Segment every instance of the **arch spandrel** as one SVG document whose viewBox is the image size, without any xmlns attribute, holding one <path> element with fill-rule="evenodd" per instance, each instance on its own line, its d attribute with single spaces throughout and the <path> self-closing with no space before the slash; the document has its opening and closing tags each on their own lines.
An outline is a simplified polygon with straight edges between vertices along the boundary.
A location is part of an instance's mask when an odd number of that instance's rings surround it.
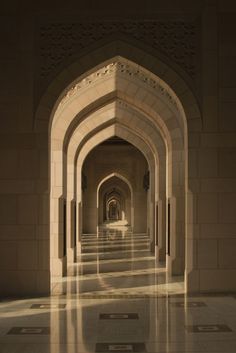
<svg viewBox="0 0 236 353">
<path fill-rule="evenodd" d="M 39 129 L 41 125 L 40 121 L 48 121 L 48 127 L 44 124 L 45 129 L 51 128 L 50 122 L 60 101 L 65 94 L 68 88 L 72 87 L 79 77 L 83 80 L 88 74 L 92 73 L 95 67 L 101 68 L 102 64 L 100 63 L 109 63 L 112 59 L 111 54 L 116 55 L 127 58 L 131 61 L 135 62 L 140 66 L 151 72 L 167 83 L 173 90 L 180 99 L 185 112 L 189 110 L 186 108 L 196 102 L 197 112 L 196 119 L 200 119 L 199 126 L 201 125 L 201 113 L 199 107 L 198 100 L 194 91 L 193 85 L 181 69 L 177 66 L 173 65 L 170 60 L 157 51 L 152 55 L 139 47 L 140 46 L 135 47 L 133 44 L 126 40 L 119 39 L 115 40 L 113 39 L 111 43 L 105 44 L 103 50 L 97 49 L 91 49 L 87 55 L 88 59 L 87 61 L 85 53 L 81 59 L 78 55 L 74 62 L 61 72 L 53 82 L 49 85 L 47 90 L 43 96 L 36 112 L 35 129 Z M 187 119 L 192 119 L 193 117 L 191 112 L 189 111 L 187 115 Z M 67 82 L 71 82 L 70 86 Z"/>
<path fill-rule="evenodd" d="M 125 61 L 115 61 L 107 65 L 108 69 L 104 68 L 97 78 L 97 71 L 94 72 L 95 81 L 92 86 L 86 87 L 92 83 L 92 78 L 80 81 L 71 88 L 62 99 L 58 106 L 53 119 L 52 139 L 57 138 L 57 134 L 63 134 L 64 128 L 64 136 L 69 126 L 77 114 L 86 107 L 105 96 L 110 94 L 116 90 L 122 94 L 133 104 L 137 103 L 142 110 L 146 110 L 148 115 L 152 118 L 151 110 L 156 113 L 155 122 L 165 129 L 165 123 L 168 129 L 168 122 L 171 118 L 175 117 L 178 126 L 181 132 L 186 124 L 185 117 L 181 104 L 177 97 L 168 86 L 157 77 L 151 73 L 133 63 L 128 63 L 123 59 Z M 138 91 L 136 96 L 128 89 L 131 83 L 137 87 Z M 104 79 L 103 74 L 109 77 Z M 118 57 L 113 60 L 118 60 Z"/>
</svg>

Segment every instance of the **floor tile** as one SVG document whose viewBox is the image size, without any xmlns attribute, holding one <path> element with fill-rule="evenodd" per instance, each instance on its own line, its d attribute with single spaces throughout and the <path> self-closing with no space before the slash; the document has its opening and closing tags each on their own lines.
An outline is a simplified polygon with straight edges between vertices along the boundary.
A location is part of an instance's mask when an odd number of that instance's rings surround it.
<svg viewBox="0 0 236 353">
<path fill-rule="evenodd" d="M 130 343 L 124 342 L 126 343 L 97 343 L 96 346 L 96 352 L 115 352 L 119 353 L 124 352 L 144 352 L 146 351 L 144 343 Z"/>
<path fill-rule="evenodd" d="M 44 303 L 40 304 L 32 304 L 30 308 L 33 309 L 64 309 L 66 306 L 66 304 L 55 304 Z"/>
<path fill-rule="evenodd" d="M 103 320 L 130 320 L 139 319 L 139 317 L 137 313 L 101 313 L 99 316 L 100 319 Z"/>
<path fill-rule="evenodd" d="M 188 332 L 199 333 L 211 333 L 228 332 L 232 332 L 231 328 L 226 325 L 222 325 L 216 324 L 211 325 L 207 324 L 209 325 L 200 325 L 186 326 L 186 328 Z"/>
<path fill-rule="evenodd" d="M 48 327 L 12 327 L 8 333 L 8 335 L 41 335 L 50 334 L 50 328 Z"/>
</svg>

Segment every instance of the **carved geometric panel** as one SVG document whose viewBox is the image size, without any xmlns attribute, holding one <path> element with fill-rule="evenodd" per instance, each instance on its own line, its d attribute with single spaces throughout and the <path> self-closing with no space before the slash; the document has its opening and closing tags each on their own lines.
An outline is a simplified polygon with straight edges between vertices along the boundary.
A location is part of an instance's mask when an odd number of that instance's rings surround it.
<svg viewBox="0 0 236 353">
<path fill-rule="evenodd" d="M 110 38 L 119 38 L 119 36 L 127 38 L 130 42 L 134 41 L 141 42 L 153 49 L 157 49 L 183 68 L 193 79 L 195 75 L 197 59 L 196 57 L 197 39 L 197 27 L 195 22 L 185 21 L 181 20 L 169 21 L 158 21 L 150 20 L 136 21 L 133 20 L 129 21 L 111 21 L 80 23 L 57 23 L 41 24 L 39 27 L 38 60 L 39 58 L 39 79 L 42 81 L 62 66 L 63 62 L 70 62 L 70 58 L 80 56 L 81 50 L 92 45 Z"/>
</svg>

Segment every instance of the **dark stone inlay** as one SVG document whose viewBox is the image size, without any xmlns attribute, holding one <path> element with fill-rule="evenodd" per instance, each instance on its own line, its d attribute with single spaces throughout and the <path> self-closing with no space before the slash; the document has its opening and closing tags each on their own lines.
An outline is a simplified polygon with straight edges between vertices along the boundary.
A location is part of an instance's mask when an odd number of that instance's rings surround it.
<svg viewBox="0 0 236 353">
<path fill-rule="evenodd" d="M 226 325 L 222 324 L 218 324 L 212 325 L 206 324 L 208 325 L 200 325 L 186 326 L 186 330 L 189 332 L 194 333 L 211 333 L 228 332 L 232 332 L 232 329 Z"/>
<path fill-rule="evenodd" d="M 139 317 L 137 313 L 101 313 L 99 316 L 100 319 L 110 320 L 115 319 L 119 320 L 126 319 L 124 320 L 135 319 L 139 319 Z"/>
<path fill-rule="evenodd" d="M 156 298 L 162 298 L 162 297 L 166 298 L 168 296 L 164 295 L 158 295 L 152 294 L 154 295 L 144 294 L 104 294 L 82 294 L 77 297 L 80 299 L 133 299 L 137 298 L 137 299 Z"/>
<path fill-rule="evenodd" d="M 66 304 L 55 304 L 44 303 L 40 304 L 32 304 L 30 308 L 33 309 L 62 309 L 66 307 Z"/>
<path fill-rule="evenodd" d="M 207 305 L 203 302 L 174 302 L 170 304 L 174 306 L 177 307 L 206 307 Z"/>
<path fill-rule="evenodd" d="M 126 343 L 121 342 L 117 343 L 111 343 L 113 342 L 109 343 L 97 343 L 95 352 L 115 352 L 119 353 L 126 352 L 146 352 L 146 350 L 145 343 L 130 343 L 124 342 Z"/>
<path fill-rule="evenodd" d="M 50 334 L 50 327 L 14 327 L 10 329 L 10 331 L 6 334 L 15 335 L 46 335 Z"/>
</svg>

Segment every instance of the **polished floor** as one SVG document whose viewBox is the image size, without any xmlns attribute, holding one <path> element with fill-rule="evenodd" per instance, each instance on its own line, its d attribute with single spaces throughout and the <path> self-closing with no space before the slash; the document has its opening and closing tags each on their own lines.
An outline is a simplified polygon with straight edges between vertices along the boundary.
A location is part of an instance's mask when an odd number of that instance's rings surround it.
<svg viewBox="0 0 236 353">
<path fill-rule="evenodd" d="M 5 299 L 0 302 L 0 353 L 45 353 L 126 352 L 175 353 L 236 353 L 236 298 L 232 295 L 224 296 L 216 295 L 187 297 L 184 293 L 183 277 L 170 278 L 166 275 L 164 264 L 160 264 L 150 252 L 150 245 L 148 237 L 144 234 L 133 235 L 129 230 L 118 231 L 114 229 L 107 229 L 102 231 L 97 235 L 84 235 L 82 243 L 82 254 L 77 263 L 68 269 L 68 276 L 59 282 L 55 280 L 53 284 L 54 295 L 47 298 Z"/>
<path fill-rule="evenodd" d="M 53 287 L 53 294 L 67 294 L 67 296 L 79 295 L 80 298 L 103 297 L 109 297 L 112 295 L 119 298 L 124 295 L 144 297 L 172 293 L 179 294 L 184 292 L 183 276 L 168 278 L 164 263 L 158 263 L 155 257 L 150 251 L 150 241 L 146 234 L 134 234 L 126 227 L 120 227 L 120 229 L 106 228 L 100 230 L 98 234 L 90 235 L 83 235 L 82 242 L 81 255 L 77 262 L 68 268 L 68 276 L 62 281 L 55 280 Z"/>
</svg>

